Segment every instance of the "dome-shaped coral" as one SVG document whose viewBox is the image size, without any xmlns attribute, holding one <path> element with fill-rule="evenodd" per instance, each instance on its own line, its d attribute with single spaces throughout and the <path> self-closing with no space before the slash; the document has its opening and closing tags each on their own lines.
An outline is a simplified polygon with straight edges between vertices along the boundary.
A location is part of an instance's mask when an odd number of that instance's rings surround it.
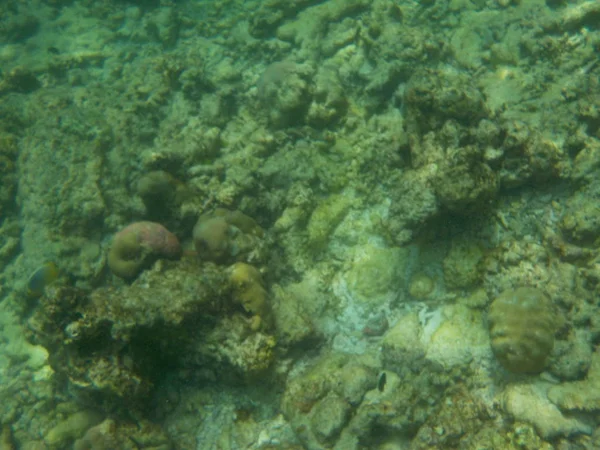
<svg viewBox="0 0 600 450">
<path fill-rule="evenodd" d="M 554 335 L 557 321 L 551 301 L 543 292 L 535 288 L 527 287 L 522 287 L 515 290 L 507 290 L 495 299 L 490 308 L 488 316 L 491 341 L 494 354 L 503 367 L 512 372 L 519 373 L 535 373 L 543 370 L 546 360 L 554 345 Z"/>
<path fill-rule="evenodd" d="M 260 259 L 260 252 L 263 241 L 263 231 L 253 219 L 238 211 L 232 211 L 219 208 L 214 211 L 200 217 L 193 230 L 193 238 L 195 247 L 201 259 L 218 263 L 231 263 L 239 261 L 248 262 Z"/>
<path fill-rule="evenodd" d="M 146 221 L 132 223 L 115 235 L 108 257 L 108 265 L 114 274 L 122 278 L 129 279 L 137 276 L 144 267 L 160 257 L 173 259 L 179 257 L 181 253 L 181 247 L 177 237 L 160 224 Z"/>
</svg>

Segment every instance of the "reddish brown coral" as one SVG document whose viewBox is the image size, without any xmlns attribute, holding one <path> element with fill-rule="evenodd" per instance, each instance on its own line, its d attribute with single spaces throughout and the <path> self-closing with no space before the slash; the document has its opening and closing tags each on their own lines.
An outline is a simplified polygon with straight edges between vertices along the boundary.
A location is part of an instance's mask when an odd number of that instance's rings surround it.
<svg viewBox="0 0 600 450">
<path fill-rule="evenodd" d="M 158 258 L 162 257 L 172 259 L 178 258 L 181 253 L 181 247 L 177 237 L 160 224 L 146 221 L 132 223 L 116 234 L 113 241 L 108 257 L 108 264 L 112 272 L 119 277 L 128 279 L 137 276 L 141 270 Z"/>
</svg>

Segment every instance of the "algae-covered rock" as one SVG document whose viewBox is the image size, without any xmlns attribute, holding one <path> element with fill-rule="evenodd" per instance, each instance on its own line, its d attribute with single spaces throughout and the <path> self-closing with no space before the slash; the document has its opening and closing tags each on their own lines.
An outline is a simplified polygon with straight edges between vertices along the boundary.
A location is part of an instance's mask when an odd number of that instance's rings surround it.
<svg viewBox="0 0 600 450">
<path fill-rule="evenodd" d="M 268 107 L 268 117 L 270 124 L 277 128 L 298 124 L 303 122 L 310 104 L 311 96 L 309 88 L 309 83 L 313 70 L 309 65 L 297 64 L 291 61 L 279 61 L 271 64 L 266 68 L 258 82 L 258 94 L 261 104 Z"/>
<path fill-rule="evenodd" d="M 421 370 L 425 363 L 425 356 L 427 349 L 425 344 L 422 340 L 423 331 L 417 312 L 412 312 L 402 316 L 392 328 L 384 335 L 382 343 L 382 358 L 384 368 L 394 371 L 401 374 L 409 370 Z"/>
<path fill-rule="evenodd" d="M 0 433 L 0 449 L 5 450 L 16 450 L 16 444 L 14 438 L 12 429 L 10 425 L 6 424 L 2 426 Z"/>
<path fill-rule="evenodd" d="M 158 374 L 169 367 L 174 368 L 199 350 L 197 340 L 214 325 L 214 318 L 224 311 L 229 301 L 229 286 L 226 273 L 213 265 L 199 266 L 196 261 L 184 260 L 179 263 L 159 264 L 139 277 L 132 285 L 119 288 L 102 288 L 91 292 L 69 287 L 51 287 L 28 322 L 34 342 L 44 345 L 50 353 L 50 361 L 55 372 L 69 380 L 70 389 L 82 399 L 94 398 L 94 404 L 107 410 L 142 407 L 148 400 Z"/>
<path fill-rule="evenodd" d="M 569 436 L 577 434 L 591 434 L 591 427 L 578 419 L 565 416 L 560 411 L 547 397 L 549 383 L 537 383 L 533 384 L 516 384 L 508 386 L 501 396 L 501 407 L 516 420 L 523 421 L 532 424 L 543 439 L 550 439 L 560 436 Z"/>
<path fill-rule="evenodd" d="M 560 226 L 564 234 L 571 240 L 581 244 L 590 244 L 596 242 L 600 237 L 600 207 L 595 198 L 589 196 L 595 194 L 591 193 L 584 194 L 578 193 L 567 202 L 567 209 L 560 222 Z"/>
<path fill-rule="evenodd" d="M 384 335 L 382 343 L 382 356 L 384 367 L 401 374 L 411 370 L 419 371 L 426 367 L 443 367 L 446 371 L 454 368 L 467 369 L 472 362 L 478 364 L 490 357 L 488 336 L 480 311 L 470 309 L 463 305 L 447 305 L 433 311 L 423 310 L 419 313 L 406 314 Z"/>
<path fill-rule="evenodd" d="M 453 120 L 465 125 L 476 125 L 489 114 L 485 105 L 485 98 L 483 94 L 472 81 L 466 73 L 450 70 L 442 70 L 422 69 L 417 71 L 412 75 L 405 92 L 405 100 L 407 108 L 407 118 L 406 127 L 410 135 L 424 136 L 429 131 L 439 129 L 447 120 Z"/>
<path fill-rule="evenodd" d="M 450 380 L 444 380 L 442 375 L 436 371 L 429 369 L 419 374 L 415 372 L 408 372 L 401 378 L 395 372 L 386 371 L 386 381 L 384 387 L 369 390 L 365 395 L 363 400 L 354 412 L 347 426 L 343 429 L 336 448 L 343 449 L 349 448 L 358 449 L 362 447 L 350 442 L 359 442 L 368 448 L 378 448 L 377 444 L 386 438 L 402 436 L 411 436 L 437 408 L 428 403 L 433 401 L 437 404 L 443 394 L 444 386 Z M 372 432 L 377 429 L 377 433 Z"/>
<path fill-rule="evenodd" d="M 527 287 L 522 287 L 515 290 L 507 290 L 494 300 L 490 307 L 488 316 L 491 341 L 494 353 L 499 362 L 508 370 L 516 373 L 539 372 L 543 370 L 547 359 L 554 345 L 554 335 L 556 331 L 557 323 L 553 306 L 550 299 L 539 289 Z"/>
<path fill-rule="evenodd" d="M 273 313 L 278 342 L 280 346 L 287 347 L 297 345 L 312 339 L 316 340 L 318 336 L 315 330 L 314 319 L 308 312 L 308 305 L 304 305 L 304 292 L 297 292 L 299 289 L 298 285 L 293 285 L 284 287 L 276 285 L 272 287 L 273 297 Z"/>
<path fill-rule="evenodd" d="M 276 338 L 264 331 L 270 319 L 265 289 L 254 279 L 232 283 L 230 270 L 210 263 L 201 264 L 194 258 L 186 258 L 179 262 L 158 263 L 130 285 L 114 288 L 103 288 L 88 292 L 77 288 L 53 287 L 41 301 L 28 323 L 34 341 L 48 348 L 52 366 L 57 375 L 68 380 L 70 392 L 82 401 L 91 402 L 103 411 L 135 411 L 144 414 L 148 411 L 157 381 L 180 370 L 192 370 L 210 378 L 218 377 L 223 383 L 255 380 L 272 366 L 275 359 Z M 253 294 L 258 289 L 258 300 Z M 257 327 L 254 317 L 259 319 Z"/>
<path fill-rule="evenodd" d="M 381 305 L 397 296 L 398 291 L 406 285 L 406 272 L 409 250 L 405 248 L 388 248 L 366 245 L 356 252 L 356 256 L 350 268 L 345 277 L 348 291 L 354 299 L 370 309 Z"/>
<path fill-rule="evenodd" d="M 423 225 L 428 222 L 438 214 L 440 206 L 430 182 L 431 175 L 426 171 L 407 171 L 394 187 L 390 194 L 392 201 L 390 208 L 390 215 L 388 228 L 392 238 L 397 244 L 405 244 L 410 241 Z"/>
<path fill-rule="evenodd" d="M 479 264 L 483 257 L 483 252 L 477 244 L 466 240 L 454 242 L 448 254 L 444 259 L 443 263 L 445 284 L 449 289 L 456 289 L 473 288 L 481 280 L 481 271 Z"/>
<path fill-rule="evenodd" d="M 316 0 L 294 0 L 290 1 L 282 0 L 271 0 L 260 6 L 251 18 L 250 25 L 250 32 L 255 37 L 262 37 L 269 36 L 277 27 L 282 21 L 288 18 L 293 17 L 300 11 L 317 2 Z"/>
<path fill-rule="evenodd" d="M 449 154 L 444 164 L 440 165 L 440 170 L 433 179 L 433 185 L 438 199 L 443 206 L 452 211 L 466 211 L 486 207 L 498 192 L 499 182 L 496 174 L 487 163 L 481 161 L 480 150 L 476 147 L 468 146 L 453 150 L 446 150 Z"/>
<path fill-rule="evenodd" d="M 489 349 L 489 339 L 482 315 L 480 311 L 470 309 L 462 305 L 449 305 L 442 308 L 441 314 L 442 318 L 440 324 L 433 332 L 427 344 L 426 358 L 443 366 L 447 369 L 454 367 L 466 368 L 472 362 L 478 366 L 484 360 L 489 360 L 491 356 Z"/>
<path fill-rule="evenodd" d="M 320 442 L 325 443 L 331 442 L 337 436 L 348 420 L 351 410 L 350 405 L 342 398 L 334 393 L 330 393 L 316 404 L 311 412 L 310 422 L 312 431 Z"/>
<path fill-rule="evenodd" d="M 554 348 L 549 370 L 553 375 L 562 380 L 577 380 L 582 378 L 588 370 L 592 361 L 593 353 L 593 346 L 591 342 L 591 334 L 588 330 L 582 329 L 573 329 L 565 339 L 557 340 Z"/>
<path fill-rule="evenodd" d="M 211 368 L 221 380 L 236 383 L 243 381 L 254 381 L 268 370 L 275 361 L 277 341 L 275 337 L 257 328 L 254 322 L 241 315 L 234 315 L 221 318 L 215 326 L 209 330 L 198 340 L 195 351 L 186 356 L 192 359 L 193 366 L 202 363 L 205 369 Z"/>
<path fill-rule="evenodd" d="M 497 171 L 498 179 L 500 186 L 507 188 L 522 186 L 528 182 L 543 183 L 553 179 L 567 177 L 570 173 L 570 161 L 561 147 L 555 142 L 545 137 L 537 130 L 520 121 L 509 121 L 501 127 L 503 140 L 501 146 L 503 155 L 500 161 L 501 168 Z"/>
<path fill-rule="evenodd" d="M 419 272 L 411 276 L 408 288 L 408 291 L 411 297 L 421 300 L 427 299 L 434 291 L 436 287 L 436 283 L 435 279 L 424 272 Z"/>
<path fill-rule="evenodd" d="M 154 424 L 144 420 L 137 420 L 136 423 L 121 423 L 111 419 L 107 419 L 102 422 L 88 429 L 80 439 L 77 439 L 73 445 L 73 450 L 107 450 L 111 449 L 132 450 L 139 448 L 140 443 L 143 443 L 144 447 L 155 450 L 169 450 L 173 448 L 170 440 L 166 433 L 158 424 Z"/>
<path fill-rule="evenodd" d="M 563 410 L 572 411 L 596 411 L 600 410 L 600 354 L 597 350 L 592 356 L 591 366 L 585 380 L 562 383 L 554 386 L 549 389 L 548 396 L 552 402 Z"/>
<path fill-rule="evenodd" d="M 491 425 L 490 417 L 483 401 L 467 389 L 461 386 L 449 393 L 440 403 L 440 408 L 434 413 L 430 415 L 425 423 L 419 429 L 411 443 L 411 450 L 423 450 L 435 448 L 462 448 L 467 449 L 478 448 L 468 445 L 474 441 L 474 437 L 483 427 Z M 488 440 L 487 445 L 492 445 Z M 504 448 L 494 446 L 493 448 Z"/>
<path fill-rule="evenodd" d="M 281 407 L 286 417 L 294 428 L 299 431 L 298 436 L 307 448 L 332 448 L 339 443 L 338 439 L 344 432 L 354 414 L 368 391 L 376 387 L 377 381 L 377 371 L 369 364 L 368 357 L 364 360 L 351 360 L 345 355 L 328 353 L 321 356 L 314 365 L 303 372 L 295 375 L 287 384 Z"/>
<path fill-rule="evenodd" d="M 420 176 L 429 180 L 428 185 L 432 188 L 438 202 L 446 209 L 453 211 L 468 211 L 475 212 L 487 207 L 490 201 L 497 193 L 499 186 L 499 178 L 488 162 L 484 160 L 482 151 L 478 145 L 473 145 L 467 141 L 463 142 L 461 136 L 467 129 L 474 130 L 477 125 L 464 125 L 452 120 L 446 120 L 440 128 L 421 136 L 415 134 L 411 136 L 411 151 L 413 167 L 419 172 Z"/>
<path fill-rule="evenodd" d="M 312 213 L 307 228 L 309 244 L 319 251 L 326 245 L 331 234 L 344 218 L 354 203 L 354 199 L 351 195 L 338 194 L 334 194 L 321 201 Z"/>
<path fill-rule="evenodd" d="M 315 78 L 315 84 L 314 97 L 307 113 L 307 119 L 310 124 L 317 128 L 322 128 L 338 121 L 343 117 L 348 107 L 348 100 L 344 92 L 335 67 L 325 67 L 320 69 Z"/>
</svg>

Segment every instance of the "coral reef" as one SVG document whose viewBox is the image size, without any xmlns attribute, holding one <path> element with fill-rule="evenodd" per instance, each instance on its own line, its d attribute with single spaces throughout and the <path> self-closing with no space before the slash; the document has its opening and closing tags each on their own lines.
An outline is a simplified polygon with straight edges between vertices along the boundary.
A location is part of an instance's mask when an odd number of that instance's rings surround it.
<svg viewBox="0 0 600 450">
<path fill-rule="evenodd" d="M 361 0 L 138 1 L 8 0 L 0 3 L 0 398 L 0 448 L 119 448 L 375 450 L 453 448 L 457 449 L 600 449 L 598 342 L 600 338 L 600 225 L 599 14 L 598 1 L 484 0 L 423 1 Z"/>
<path fill-rule="evenodd" d="M 62 377 L 68 379 L 72 390 L 82 399 L 94 399 L 96 405 L 108 411 L 142 407 L 166 367 L 197 365 L 205 360 L 205 371 L 210 366 L 206 361 L 213 361 L 213 365 L 234 366 L 237 374 L 243 375 L 246 370 L 254 373 L 267 368 L 272 358 L 273 338 L 253 331 L 243 316 L 227 318 L 226 312 L 231 308 L 230 290 L 227 272 L 213 265 L 199 266 L 189 259 L 176 264 L 172 263 L 158 264 L 138 278 L 131 286 L 95 290 L 91 293 L 68 287 L 51 287 L 28 323 L 35 339 L 52 351 L 53 369 Z"/>
</svg>

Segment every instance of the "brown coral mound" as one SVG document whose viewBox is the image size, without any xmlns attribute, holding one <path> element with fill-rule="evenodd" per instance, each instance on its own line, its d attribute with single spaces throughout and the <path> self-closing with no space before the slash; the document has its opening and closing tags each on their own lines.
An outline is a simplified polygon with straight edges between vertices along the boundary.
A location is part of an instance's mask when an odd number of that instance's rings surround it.
<svg viewBox="0 0 600 450">
<path fill-rule="evenodd" d="M 503 367 L 512 372 L 519 373 L 535 373 L 543 370 L 548 356 L 553 349 L 556 324 L 554 309 L 550 300 L 545 294 L 536 288 L 522 287 L 515 290 L 509 290 L 502 293 L 492 304 L 489 311 L 489 326 L 493 352 Z"/>
<path fill-rule="evenodd" d="M 134 278 L 146 267 L 160 257 L 172 259 L 178 258 L 181 253 L 181 247 L 177 237 L 160 224 L 146 221 L 132 223 L 116 234 L 113 241 L 108 257 L 108 264 L 112 272 L 119 277 L 127 279 Z"/>
</svg>

